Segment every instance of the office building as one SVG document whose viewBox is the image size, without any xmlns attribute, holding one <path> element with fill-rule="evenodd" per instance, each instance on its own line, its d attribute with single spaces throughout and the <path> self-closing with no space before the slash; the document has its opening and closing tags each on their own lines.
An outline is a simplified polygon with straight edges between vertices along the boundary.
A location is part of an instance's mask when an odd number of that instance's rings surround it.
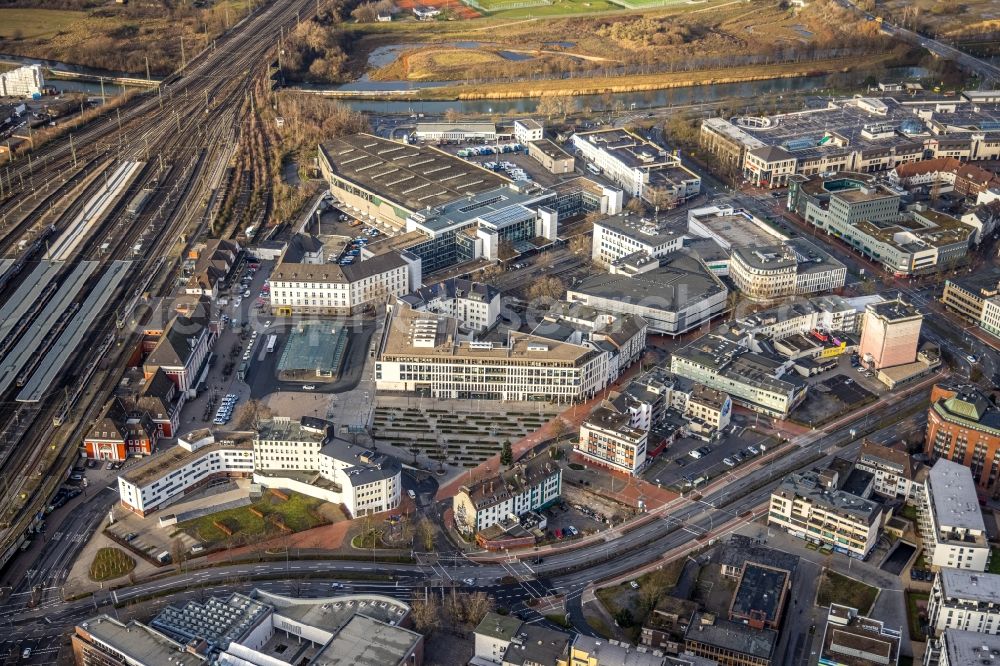
<svg viewBox="0 0 1000 666">
<path fill-rule="evenodd" d="M 215 664 L 226 666 L 331 666 L 347 663 L 357 666 L 420 666 L 423 662 L 423 636 L 407 628 L 410 623 L 410 606 L 391 597 L 369 594 L 300 599 L 254 590 L 249 596 L 238 593 L 166 607 L 147 624 L 132 621 L 127 626 L 104 614 L 77 625 L 72 640 L 78 666 L 93 664 L 126 664 L 130 666 L 159 666 L 170 663 L 192 666 Z"/>
<path fill-rule="evenodd" d="M 593 464 L 635 476 L 644 468 L 647 458 L 648 430 L 634 427 L 630 413 L 619 411 L 613 402 L 606 400 L 603 404 L 594 409 L 586 420 L 581 424 L 579 441 L 574 447 L 574 451 Z"/>
<path fill-rule="evenodd" d="M 672 353 L 670 369 L 674 374 L 700 383 L 710 388 L 725 392 L 735 402 L 758 412 L 785 419 L 791 412 L 806 397 L 807 385 L 796 373 L 788 374 L 785 362 L 765 353 L 754 352 L 744 345 L 717 331 L 704 335 Z"/>
<path fill-rule="evenodd" d="M 460 338 L 457 320 L 446 316 L 415 311 L 404 304 L 391 308 L 377 347 L 375 382 L 379 392 L 423 392 L 439 399 L 544 400 L 564 404 L 592 397 L 606 386 L 612 377 L 611 354 L 589 343 L 579 344 L 557 341 L 540 336 L 510 332 L 506 343 L 468 341 Z"/>
<path fill-rule="evenodd" d="M 555 143 L 547 139 L 537 139 L 528 144 L 528 154 L 541 164 L 549 173 L 560 174 L 573 173 L 575 166 L 575 158 L 567 153 Z"/>
<path fill-rule="evenodd" d="M 860 559 L 866 558 L 876 544 L 883 519 L 883 512 L 880 504 L 842 489 L 846 478 L 837 471 L 830 469 L 788 474 L 771 494 L 767 525 L 777 527 L 796 537 L 831 548 L 838 552 Z"/>
<path fill-rule="evenodd" d="M 723 391 L 696 383 L 688 394 L 683 413 L 684 417 L 689 420 L 689 429 L 706 436 L 710 436 L 725 429 L 729 425 L 732 413 L 732 401 L 729 395 Z"/>
<path fill-rule="evenodd" d="M 651 258 L 658 258 L 683 248 L 684 230 L 673 223 L 660 223 L 644 218 L 638 218 L 628 215 L 605 217 L 593 223 L 592 248 L 592 260 L 601 266 L 608 267 L 622 259 L 638 253 Z"/>
<path fill-rule="evenodd" d="M 958 630 L 974 632 L 982 636 L 1000 634 L 1000 575 L 944 567 L 936 575 L 928 601 L 927 612 L 928 623 L 932 636 L 939 637 L 948 630 Z"/>
<path fill-rule="evenodd" d="M 995 336 L 1000 337 L 1000 296 L 984 299 L 982 318 L 979 323 L 983 330 Z"/>
<path fill-rule="evenodd" d="M 36 98 L 41 97 L 45 83 L 41 65 L 34 64 L 16 68 L 12 70 L 0 73 L 0 97 L 9 97 Z"/>
<path fill-rule="evenodd" d="M 779 633 L 769 629 L 756 629 L 744 624 L 717 618 L 713 613 L 700 612 L 695 614 L 687 630 L 684 643 L 685 650 L 697 656 L 713 659 L 721 665 L 730 666 L 770 666 L 781 662 L 774 662 Z"/>
<path fill-rule="evenodd" d="M 912 363 L 916 361 L 923 315 L 912 306 L 900 299 L 867 304 L 862 324 L 859 354 L 864 365 L 877 370 Z"/>
<path fill-rule="evenodd" d="M 336 436 L 333 423 L 307 416 L 296 422 L 286 417 L 276 417 L 260 424 L 254 443 L 254 481 L 264 486 L 292 490 L 343 506 L 351 517 L 395 509 L 399 505 L 401 494 L 401 465 L 395 460 L 374 450 L 352 444 Z"/>
<path fill-rule="evenodd" d="M 932 460 L 947 459 L 969 468 L 975 483 L 975 491 L 981 496 L 994 496 L 998 489 L 997 482 L 1000 477 L 1000 462 L 997 458 L 1000 453 L 1000 411 L 992 398 L 978 387 L 971 384 L 939 384 L 932 387 L 927 419 L 927 431 L 924 451 Z"/>
<path fill-rule="evenodd" d="M 462 327 L 477 332 L 482 332 L 493 327 L 500 316 L 500 290 L 485 284 L 462 278 L 451 278 L 443 281 L 420 287 L 399 299 L 418 311 L 445 315 L 457 319 Z"/>
<path fill-rule="evenodd" d="M 729 274 L 734 283 L 743 294 L 752 300 L 766 301 L 794 295 L 805 295 L 837 289 L 844 285 L 846 278 L 846 266 L 815 245 L 804 239 L 799 238 L 788 240 L 781 244 L 752 247 L 733 247 Z"/>
<path fill-rule="evenodd" d="M 929 639 L 923 662 L 923 666 L 960 666 L 966 664 L 991 664 L 1000 658 L 1000 637 L 993 635 L 983 635 L 976 632 L 951 629 L 944 632 L 939 639 Z"/>
<path fill-rule="evenodd" d="M 405 252 L 389 252 L 346 265 L 332 262 L 312 263 L 281 261 L 269 276 L 271 312 L 277 316 L 290 316 L 294 314 L 339 315 L 355 314 L 367 308 L 377 307 L 391 299 L 405 295 L 420 284 L 419 260 Z"/>
<path fill-rule="evenodd" d="M 967 467 L 945 459 L 938 459 L 931 468 L 917 506 L 918 526 L 923 543 L 925 561 L 935 570 L 946 567 L 982 572 L 986 570 L 990 554 L 983 517 L 979 506 L 971 471 Z"/>
<path fill-rule="evenodd" d="M 251 477 L 254 470 L 252 433 L 219 433 L 219 437 L 206 430 L 199 430 L 179 438 L 177 446 L 145 460 L 118 476 L 118 487 L 121 506 L 141 516 L 146 516 L 185 495 L 208 485 L 218 479 Z"/>
<path fill-rule="evenodd" d="M 788 207 L 818 229 L 839 238 L 857 252 L 882 265 L 887 272 L 897 277 L 928 274 L 952 268 L 966 259 L 974 229 L 947 214 L 919 207 L 905 213 L 900 210 L 902 192 L 878 182 L 874 177 L 863 174 L 839 172 L 808 177 L 798 175 L 790 177 Z"/>
<path fill-rule="evenodd" d="M 542 321 L 531 331 L 532 335 L 558 342 L 591 346 L 604 352 L 607 357 L 608 381 L 616 379 L 629 367 L 638 360 L 646 350 L 647 323 L 641 316 L 602 311 L 583 305 L 564 302 L 552 304 Z"/>
<path fill-rule="evenodd" d="M 516 519 L 531 511 L 537 511 L 558 500 L 561 492 L 561 467 L 553 462 L 547 455 L 540 455 L 533 458 L 517 462 L 514 466 L 495 475 L 461 487 L 453 498 L 454 517 L 456 525 L 461 532 L 472 535 L 512 517 Z"/>
<path fill-rule="evenodd" d="M 593 276 L 584 279 L 567 291 L 566 300 L 572 303 L 581 303 L 602 311 L 641 316 L 648 324 L 650 332 L 678 336 L 702 325 L 726 311 L 728 290 L 699 257 L 686 251 L 677 251 L 643 263 L 632 270 Z"/>
<path fill-rule="evenodd" d="M 624 129 L 614 128 L 574 134 L 571 138 L 572 145 L 589 163 L 631 195 L 642 198 L 661 209 L 671 208 L 700 193 L 700 177 L 683 166 L 677 153 L 669 151 Z"/>
<path fill-rule="evenodd" d="M 920 463 L 914 461 L 910 455 L 903 450 L 881 445 L 866 439 L 862 444 L 855 466 L 859 469 L 871 473 L 874 477 L 873 492 L 888 499 L 902 499 L 909 503 L 914 503 L 923 491 L 922 485 L 926 477 L 926 468 Z"/>
<path fill-rule="evenodd" d="M 850 607 L 832 604 L 829 610 L 819 659 L 819 663 L 825 666 L 894 666 L 898 664 L 902 635 L 900 629 L 887 628 L 882 621 L 859 615 L 858 610 Z"/>
<path fill-rule="evenodd" d="M 940 300 L 948 309 L 958 314 L 964 319 L 972 323 L 978 324 L 984 319 L 984 307 L 986 300 L 1000 295 L 1000 271 L 987 269 L 980 272 L 960 277 L 953 277 L 946 280 L 943 292 Z"/>
<path fill-rule="evenodd" d="M 544 125 L 540 121 L 533 119 L 516 119 L 513 123 L 513 131 L 515 140 L 522 144 L 528 144 L 532 142 L 539 141 L 544 138 Z"/>
<path fill-rule="evenodd" d="M 712 239 L 724 250 L 731 252 L 736 247 L 751 248 L 770 245 L 790 239 L 781 234 L 773 227 L 749 211 L 726 205 L 711 205 L 688 210 L 687 215 L 687 231 L 689 236 Z"/>
</svg>

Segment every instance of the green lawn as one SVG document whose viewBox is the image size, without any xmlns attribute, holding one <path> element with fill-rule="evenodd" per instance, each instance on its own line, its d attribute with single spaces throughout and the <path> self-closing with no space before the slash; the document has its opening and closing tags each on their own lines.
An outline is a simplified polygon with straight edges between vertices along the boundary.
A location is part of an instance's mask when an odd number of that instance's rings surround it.
<svg viewBox="0 0 1000 666">
<path fill-rule="evenodd" d="M 923 602 L 923 607 L 926 608 L 926 603 L 929 598 L 929 594 L 924 592 L 919 592 L 907 591 L 905 594 L 910 636 L 912 640 L 923 642 L 924 637 L 921 631 L 920 610 L 918 606 L 918 602 Z"/>
<path fill-rule="evenodd" d="M 269 492 L 259 500 L 250 505 L 213 514 L 178 524 L 178 528 L 186 532 L 207 545 L 218 545 L 226 542 L 230 537 L 213 523 L 218 522 L 233 531 L 233 541 L 245 543 L 278 534 L 282 531 L 267 517 L 277 513 L 292 532 L 298 532 L 324 524 L 328 522 L 315 511 L 324 502 L 320 500 L 292 492 L 287 493 L 290 499 L 282 501 Z M 257 509 L 264 517 L 255 515 L 250 509 Z"/>
<path fill-rule="evenodd" d="M 1000 548 L 996 547 L 991 547 L 990 559 L 987 572 L 996 574 L 1000 572 Z"/>
<path fill-rule="evenodd" d="M 900 512 L 900 516 L 907 519 L 912 521 L 915 525 L 917 522 L 917 512 L 915 507 L 911 505 L 904 505 Z"/>
<path fill-rule="evenodd" d="M 98 550 L 91 565 L 89 573 L 92 580 L 99 582 L 111 580 L 126 575 L 134 569 L 136 564 L 135 560 L 121 549 L 114 547 L 106 547 Z"/>
<path fill-rule="evenodd" d="M 878 593 L 878 589 L 856 580 L 826 569 L 821 580 L 817 597 L 817 605 L 821 607 L 828 607 L 833 603 L 844 605 L 858 609 L 860 614 L 867 615 L 873 605 Z"/>
<path fill-rule="evenodd" d="M 17 38 L 23 39 L 44 38 L 52 37 L 62 30 L 68 28 L 75 22 L 88 15 L 84 12 L 76 11 L 24 8 L 2 8 L 0 12 L 0 38 L 4 39 Z"/>
</svg>

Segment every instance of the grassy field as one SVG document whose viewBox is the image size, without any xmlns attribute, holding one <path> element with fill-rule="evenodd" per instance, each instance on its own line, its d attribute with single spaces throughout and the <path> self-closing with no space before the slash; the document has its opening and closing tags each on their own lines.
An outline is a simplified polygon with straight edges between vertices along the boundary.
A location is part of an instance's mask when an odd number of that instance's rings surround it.
<svg viewBox="0 0 1000 666">
<path fill-rule="evenodd" d="M 494 4 L 498 6 L 497 10 L 491 11 L 490 16 L 499 18 L 508 19 L 535 18 L 582 14 L 594 12 L 603 12 L 622 9 L 622 7 L 606 0 L 556 0 L 550 5 L 543 5 L 511 9 L 501 9 L 507 0 L 498 0 Z M 481 2 L 485 8 L 486 3 Z"/>
<path fill-rule="evenodd" d="M 126 575 L 134 569 L 136 564 L 135 560 L 121 549 L 114 547 L 106 547 L 98 550 L 91 564 L 89 574 L 92 580 L 99 582 L 111 580 Z"/>
<path fill-rule="evenodd" d="M 28 9 L 22 8 L 5 8 L 0 10 L 0 39 L 27 39 L 50 38 L 64 30 L 70 29 L 74 23 L 82 20 L 87 16 L 86 12 L 65 10 Z"/>
<path fill-rule="evenodd" d="M 921 624 L 920 615 L 922 611 L 926 612 L 927 603 L 929 598 L 929 594 L 924 592 L 905 591 L 905 594 L 909 629 L 911 640 L 924 642 L 924 636 L 921 630 Z"/>
<path fill-rule="evenodd" d="M 615 617 L 624 610 L 628 611 L 633 619 L 633 626 L 623 628 L 633 639 L 637 638 L 642 625 L 651 609 L 643 601 L 654 601 L 669 592 L 676 584 L 686 560 L 681 559 L 670 563 L 662 569 L 644 574 L 635 579 L 639 586 L 638 590 L 633 588 L 628 582 L 616 586 L 600 588 L 596 591 L 596 596 L 611 616 Z"/>
<path fill-rule="evenodd" d="M 231 538 L 239 542 L 248 543 L 282 533 L 269 516 L 276 514 L 293 533 L 318 526 L 329 522 L 318 514 L 317 509 L 323 504 L 321 500 L 290 492 L 288 501 L 283 501 L 269 493 L 251 505 L 220 512 L 178 524 L 179 528 L 207 545 L 218 545 L 224 543 Z M 234 533 L 231 537 L 218 527 L 216 523 L 223 525 Z M 260 512 L 263 516 L 258 516 L 253 510 Z"/>
<path fill-rule="evenodd" d="M 821 580 L 816 602 L 819 607 L 828 607 L 832 603 L 840 604 L 855 608 L 863 615 L 868 614 L 878 594 L 878 589 L 856 580 L 826 569 Z"/>
</svg>

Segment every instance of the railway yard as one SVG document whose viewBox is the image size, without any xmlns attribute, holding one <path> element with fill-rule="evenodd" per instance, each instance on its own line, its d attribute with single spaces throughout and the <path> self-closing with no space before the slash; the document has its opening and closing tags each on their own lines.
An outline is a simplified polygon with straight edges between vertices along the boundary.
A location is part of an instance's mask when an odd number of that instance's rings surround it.
<svg viewBox="0 0 1000 666">
<path fill-rule="evenodd" d="M 318 5 L 299 0 L 267 6 L 245 19 L 154 90 L 134 98 L 119 109 L 2 167 L 0 174 L 0 402 L 0 566 L 5 565 L 41 520 L 43 509 L 76 460 L 79 428 L 91 422 L 120 378 L 123 355 L 140 335 L 130 324 L 142 315 L 143 308 L 168 294 L 186 246 L 206 228 L 235 188 L 267 188 L 250 174 L 231 177 L 231 159 L 259 122 L 255 95 L 264 89 L 271 66 L 266 57 L 281 35 Z M 24 581 L 23 586 L 44 590 L 47 581 Z"/>
</svg>

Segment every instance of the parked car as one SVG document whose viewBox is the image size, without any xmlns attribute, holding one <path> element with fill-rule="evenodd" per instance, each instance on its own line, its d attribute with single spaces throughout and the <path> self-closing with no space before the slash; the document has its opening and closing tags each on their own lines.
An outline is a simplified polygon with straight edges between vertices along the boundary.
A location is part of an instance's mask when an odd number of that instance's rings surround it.
<svg viewBox="0 0 1000 666">
<path fill-rule="evenodd" d="M 731 457 L 727 457 L 723 459 L 724 464 L 728 466 L 729 467 L 733 467 L 737 464 L 735 462 Z"/>
</svg>

